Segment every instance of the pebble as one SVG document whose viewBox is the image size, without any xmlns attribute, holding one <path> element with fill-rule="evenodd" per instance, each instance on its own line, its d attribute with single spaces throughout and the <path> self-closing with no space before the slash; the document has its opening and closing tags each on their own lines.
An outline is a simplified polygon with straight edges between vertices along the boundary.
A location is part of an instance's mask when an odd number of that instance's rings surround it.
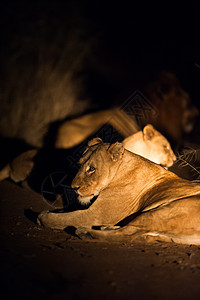
<svg viewBox="0 0 200 300">
<path fill-rule="evenodd" d="M 112 281 L 107 283 L 109 284 L 109 285 L 114 287 L 118 284 L 116 282 Z"/>
</svg>

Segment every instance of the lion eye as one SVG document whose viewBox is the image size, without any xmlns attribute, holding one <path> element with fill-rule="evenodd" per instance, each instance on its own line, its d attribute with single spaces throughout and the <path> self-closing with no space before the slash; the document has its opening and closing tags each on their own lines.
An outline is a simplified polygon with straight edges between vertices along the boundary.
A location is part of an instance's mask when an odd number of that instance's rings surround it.
<svg viewBox="0 0 200 300">
<path fill-rule="evenodd" d="M 164 150 L 165 149 L 169 149 L 169 146 L 167 145 L 163 145 Z"/>
<path fill-rule="evenodd" d="M 87 169 L 87 173 L 89 173 L 90 174 L 95 172 L 95 167 L 91 166 Z"/>
</svg>

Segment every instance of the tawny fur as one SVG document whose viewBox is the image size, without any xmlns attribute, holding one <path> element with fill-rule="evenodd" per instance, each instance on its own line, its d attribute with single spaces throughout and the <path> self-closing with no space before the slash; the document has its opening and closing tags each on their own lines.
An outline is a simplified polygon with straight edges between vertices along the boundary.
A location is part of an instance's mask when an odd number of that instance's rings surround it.
<svg viewBox="0 0 200 300">
<path fill-rule="evenodd" d="M 63 123 L 58 130 L 55 146 L 57 148 L 64 148 L 66 149 L 75 146 L 83 141 L 98 130 L 105 124 L 109 124 L 119 131 L 119 132 L 123 137 L 127 137 L 139 131 L 139 128 L 137 124 L 134 116 L 129 116 L 121 109 L 116 108 L 114 109 L 105 110 L 88 114 L 82 116 Z"/>
<path fill-rule="evenodd" d="M 38 215 L 38 223 L 48 227 L 59 229 L 63 229 L 69 226 L 75 226 L 80 237 L 98 238 L 102 240 L 132 240 L 149 236 L 161 240 L 190 244 L 200 244 L 200 185 L 180 178 L 176 175 L 140 156 L 125 150 L 121 143 L 109 144 L 104 143 L 99 139 L 94 139 L 89 145 L 80 161 L 81 167 L 72 183 L 72 187 L 76 188 L 79 196 L 79 200 L 83 203 L 87 203 L 93 196 L 98 194 L 96 201 L 86 210 L 67 213 L 57 213 L 45 211 Z M 126 226 L 115 230 L 99 231 L 91 229 L 94 226 L 113 226 L 117 224 L 121 221 L 125 221 L 127 217 L 131 218 Z"/>
<path fill-rule="evenodd" d="M 18 182 L 24 181 L 30 174 L 34 166 L 34 162 L 33 160 L 36 155 L 38 151 L 35 149 L 31 149 L 33 150 L 29 150 L 21 154 L 14 159 L 13 159 L 11 163 L 7 164 L 0 172 L 0 181 L 5 180 L 3 179 L 9 178 L 13 180 L 13 181 L 17 183 Z"/>
<path fill-rule="evenodd" d="M 124 140 L 123 141 L 124 148 L 132 152 L 142 156 L 154 162 L 163 166 L 168 167 L 172 166 L 175 160 L 176 160 L 176 156 L 171 148 L 170 144 L 167 139 L 150 124 L 149 124 L 144 127 L 143 131 L 140 131 L 130 136 Z"/>
<path fill-rule="evenodd" d="M 195 121 L 199 113 L 196 107 L 193 105 L 189 95 L 182 87 L 178 79 L 174 73 L 163 71 L 158 73 L 156 78 L 150 82 L 148 84 L 145 88 L 145 94 L 152 104 L 156 113 L 156 116 L 151 113 L 146 114 L 143 126 L 147 123 L 151 123 L 160 131 L 167 136 L 171 138 L 176 144 L 180 144 L 183 140 L 184 134 L 192 131 L 194 127 Z"/>
</svg>

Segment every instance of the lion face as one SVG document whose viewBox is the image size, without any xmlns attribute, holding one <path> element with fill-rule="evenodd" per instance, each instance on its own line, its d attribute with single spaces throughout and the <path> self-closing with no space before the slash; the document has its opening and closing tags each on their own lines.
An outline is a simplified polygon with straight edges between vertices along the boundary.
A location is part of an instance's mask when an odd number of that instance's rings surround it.
<svg viewBox="0 0 200 300">
<path fill-rule="evenodd" d="M 117 170 L 119 166 L 124 152 L 124 148 L 122 144 L 117 142 L 114 144 L 106 144 L 99 138 L 95 138 L 87 144 L 88 146 L 80 160 L 81 167 L 74 179 L 72 183 L 72 188 L 76 189 L 78 195 L 78 199 L 81 204 L 85 204 L 89 203 L 92 198 L 99 195 L 100 191 L 102 191 L 109 183 L 115 175 Z"/>
<path fill-rule="evenodd" d="M 163 141 L 162 137 L 158 136 L 157 137 L 156 136 L 152 142 L 151 142 L 149 154 L 149 159 L 154 162 L 164 167 L 171 167 L 176 159 L 176 157 L 172 150 L 170 145 L 168 141 L 165 138 L 165 141 Z M 161 138 L 161 142 L 160 140 Z"/>
<path fill-rule="evenodd" d="M 141 131 L 125 139 L 123 142 L 124 147 L 128 150 L 144 157 L 154 162 L 155 163 L 162 165 L 164 167 L 169 167 L 173 165 L 173 163 L 176 159 L 176 157 L 167 139 L 150 124 L 149 124 L 144 127 L 143 131 Z"/>
<path fill-rule="evenodd" d="M 143 129 L 143 136 L 144 142 L 146 146 L 147 152 L 149 157 L 146 157 L 156 163 L 161 165 L 165 167 L 169 167 L 173 165 L 173 164 L 176 159 L 176 157 L 168 141 L 161 133 L 156 130 L 155 130 L 153 126 L 149 124 Z"/>
</svg>

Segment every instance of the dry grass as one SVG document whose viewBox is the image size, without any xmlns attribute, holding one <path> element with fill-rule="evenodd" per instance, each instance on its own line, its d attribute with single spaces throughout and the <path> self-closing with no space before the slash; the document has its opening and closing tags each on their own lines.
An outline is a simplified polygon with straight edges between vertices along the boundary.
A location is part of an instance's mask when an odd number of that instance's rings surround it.
<svg viewBox="0 0 200 300">
<path fill-rule="evenodd" d="M 177 156 L 177 162 L 179 162 L 179 166 L 183 168 L 188 167 L 193 170 L 194 177 L 196 177 L 196 179 L 194 181 L 200 182 L 200 170 L 199 172 L 200 167 L 198 167 L 200 160 L 200 149 L 196 149 L 189 147 L 183 149 L 181 154 L 179 153 L 175 156 Z"/>
</svg>

